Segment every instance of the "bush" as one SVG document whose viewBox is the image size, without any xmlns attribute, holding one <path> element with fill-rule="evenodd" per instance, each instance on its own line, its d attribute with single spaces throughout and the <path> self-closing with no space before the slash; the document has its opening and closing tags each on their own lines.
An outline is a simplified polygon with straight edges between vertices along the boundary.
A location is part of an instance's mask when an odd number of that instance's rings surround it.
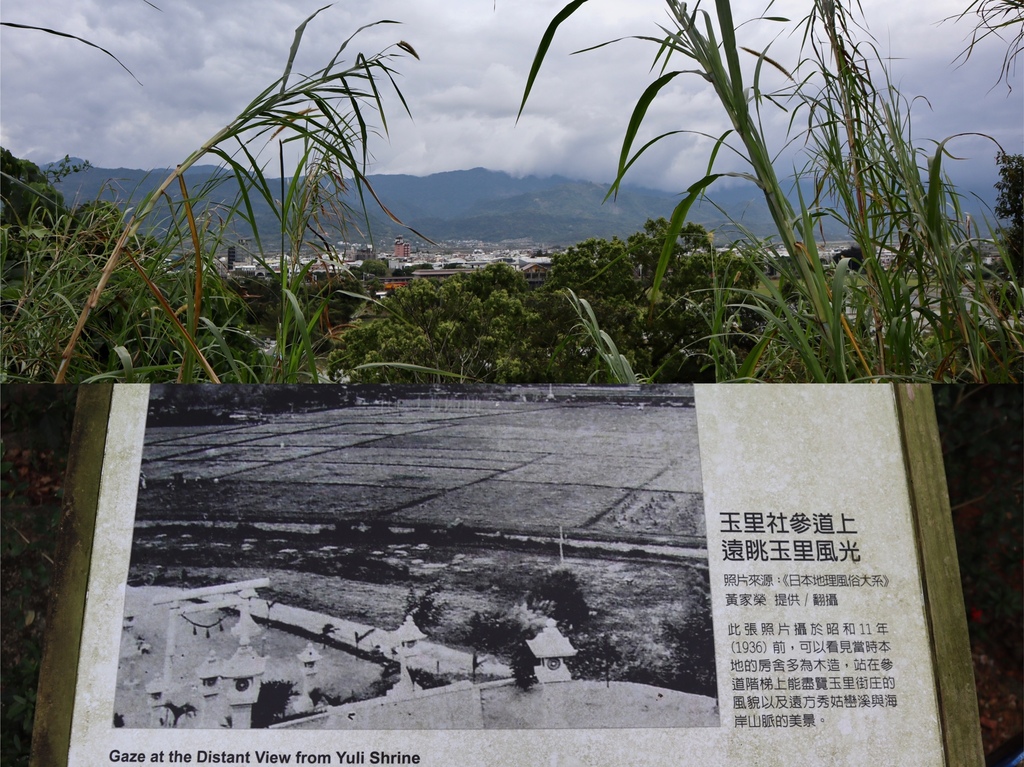
<svg viewBox="0 0 1024 767">
<path fill-rule="evenodd" d="M 570 631 L 583 627 L 589 620 L 590 611 L 577 577 L 572 571 L 565 569 L 556 569 L 542 576 L 531 588 L 527 597 L 527 606 L 532 610 L 541 612 L 557 621 L 561 630 Z"/>
<path fill-rule="evenodd" d="M 516 686 L 525 691 L 530 689 L 538 682 L 535 672 L 536 659 L 524 641 L 520 641 L 512 652 L 511 667 Z"/>
<path fill-rule="evenodd" d="M 262 683 L 258 697 L 252 708 L 251 719 L 251 728 L 265 728 L 281 720 L 286 716 L 288 704 L 291 698 L 298 695 L 292 682 L 281 680 L 269 680 Z"/>
<path fill-rule="evenodd" d="M 489 611 L 484 613 L 474 612 L 470 619 L 466 643 L 478 650 L 497 655 L 510 655 L 513 649 L 526 638 L 527 632 L 521 621 L 501 611 Z"/>
</svg>

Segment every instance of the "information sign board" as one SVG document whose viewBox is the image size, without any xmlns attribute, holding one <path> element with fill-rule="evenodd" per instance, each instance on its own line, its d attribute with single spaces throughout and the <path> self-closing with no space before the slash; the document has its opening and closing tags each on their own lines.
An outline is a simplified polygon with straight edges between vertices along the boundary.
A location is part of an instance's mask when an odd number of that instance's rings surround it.
<svg viewBox="0 0 1024 767">
<path fill-rule="evenodd" d="M 238 764 L 602 765 L 735 764 L 965 765 L 983 762 L 951 523 L 928 387 L 891 386 L 697 386 L 555 386 L 83 387 L 72 453 L 50 643 L 45 654 L 33 754 L 36 764 Z"/>
</svg>

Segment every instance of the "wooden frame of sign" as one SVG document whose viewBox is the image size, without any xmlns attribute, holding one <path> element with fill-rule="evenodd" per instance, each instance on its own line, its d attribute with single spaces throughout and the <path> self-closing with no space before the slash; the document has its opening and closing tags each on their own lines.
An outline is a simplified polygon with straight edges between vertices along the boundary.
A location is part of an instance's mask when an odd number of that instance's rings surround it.
<svg viewBox="0 0 1024 767">
<path fill-rule="evenodd" d="M 32 746 L 32 764 L 174 763 L 655 765 L 686 752 L 704 764 L 864 764 L 980 765 L 984 763 L 963 598 L 931 391 L 927 386 L 617 387 L 238 388 L 192 414 L 188 398 L 207 403 L 209 389 L 96 385 L 79 390 Z M 257 697 L 276 689 L 280 699 L 270 720 Z M 337 694 L 342 676 L 352 695 Z"/>
</svg>

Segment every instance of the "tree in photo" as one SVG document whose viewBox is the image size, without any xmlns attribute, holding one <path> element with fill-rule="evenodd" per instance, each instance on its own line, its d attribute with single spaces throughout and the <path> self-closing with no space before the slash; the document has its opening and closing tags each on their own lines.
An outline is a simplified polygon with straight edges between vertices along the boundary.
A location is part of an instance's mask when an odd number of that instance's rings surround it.
<svg viewBox="0 0 1024 767">
<path fill-rule="evenodd" d="M 524 640 L 518 643 L 512 652 L 511 667 L 516 686 L 525 691 L 536 685 L 538 681 L 535 673 L 536 659 Z"/>
<path fill-rule="evenodd" d="M 617 300 L 634 304 L 640 295 L 640 287 L 635 278 L 633 266 L 624 242 L 615 237 L 611 241 L 600 239 L 588 239 L 552 256 L 550 273 L 542 289 L 549 292 L 570 289 L 580 295 L 589 299 L 599 298 L 610 301 Z"/>
<path fill-rule="evenodd" d="M 568 631 L 578 630 L 590 620 L 590 610 L 578 579 L 571 570 L 560 568 L 549 572 L 539 578 L 531 587 L 527 596 L 527 606 L 532 610 L 542 613 L 555 620 L 561 629 Z"/>
<path fill-rule="evenodd" d="M 421 595 L 411 586 L 405 600 L 404 607 L 405 615 L 410 615 L 417 626 L 422 630 L 427 630 L 435 628 L 439 625 L 448 606 L 439 596 L 441 589 L 440 584 L 432 584 Z"/>
<path fill-rule="evenodd" d="M 623 663 L 623 655 L 616 645 L 616 638 L 603 633 L 598 636 L 577 636 L 571 641 L 578 652 L 576 656 L 566 661 L 575 678 L 604 680 L 608 687 L 613 676 L 613 671 Z"/>
<path fill-rule="evenodd" d="M 512 649 L 528 637 L 526 628 L 520 620 L 506 612 L 499 611 L 474 612 L 470 619 L 466 642 L 470 645 L 480 651 L 494 655 L 511 656 Z"/>
<path fill-rule="evenodd" d="M 257 700 L 252 706 L 251 719 L 251 727 L 256 728 L 265 728 L 281 720 L 285 717 L 290 699 L 298 695 L 294 683 L 284 680 L 268 680 L 261 684 Z"/>
<path fill-rule="evenodd" d="M 8 149 L 0 147 L 0 219 L 0 223 L 5 225 L 22 226 L 28 223 L 34 210 L 46 211 L 51 218 L 64 211 L 64 200 L 62 195 L 54 188 L 46 174 L 35 163 L 14 157 Z"/>
<path fill-rule="evenodd" d="M 679 615 L 662 621 L 661 628 L 661 637 L 668 649 L 667 675 L 670 686 L 681 691 L 713 697 L 717 695 L 717 680 L 712 620 L 708 593 L 698 588 L 691 588 Z"/>
<path fill-rule="evenodd" d="M 727 320 L 737 330 L 752 333 L 756 328 L 756 316 L 751 310 L 742 308 L 757 280 L 757 273 L 749 259 L 733 251 L 719 253 L 714 249 L 711 235 L 699 223 L 686 223 L 677 237 L 671 257 L 665 265 L 656 296 L 651 294 L 665 241 L 669 234 L 669 222 L 662 218 L 645 222 L 643 231 L 632 235 L 627 242 L 627 248 L 640 276 L 646 295 L 654 304 L 645 312 L 644 340 L 649 347 L 650 375 L 657 383 L 715 381 L 716 372 L 710 362 L 715 325 Z M 746 347 L 733 349 L 733 353 L 742 357 L 746 352 Z"/>
</svg>

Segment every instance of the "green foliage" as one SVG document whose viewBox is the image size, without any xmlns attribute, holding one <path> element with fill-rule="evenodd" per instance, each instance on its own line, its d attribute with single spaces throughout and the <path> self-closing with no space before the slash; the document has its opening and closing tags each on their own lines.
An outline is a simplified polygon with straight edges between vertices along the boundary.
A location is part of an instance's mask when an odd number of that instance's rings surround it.
<svg viewBox="0 0 1024 767">
<path fill-rule="evenodd" d="M 752 332 L 759 318 L 748 308 L 746 295 L 757 279 L 754 265 L 736 253 L 719 253 L 712 249 L 710 235 L 699 225 L 691 224 L 677 237 L 672 259 L 661 272 L 661 289 L 652 310 L 647 300 L 655 268 L 669 228 L 669 221 L 651 220 L 627 241 L 590 239 L 552 256 L 551 275 L 542 287 L 530 292 L 522 276 L 505 264 L 493 264 L 481 271 L 449 277 L 443 282 L 416 280 L 380 301 L 339 338 L 336 349 L 329 357 L 329 374 L 333 379 L 369 382 L 404 382 L 438 380 L 446 374 L 483 382 L 669 382 L 701 380 L 714 355 L 710 351 L 714 343 L 736 355 L 753 345 L 741 334 L 717 342 L 712 333 L 716 319 L 725 318 L 730 326 Z"/>
<path fill-rule="evenodd" d="M 602 328 L 590 303 L 585 299 L 577 297 L 572 290 L 568 290 L 568 296 L 580 321 L 575 327 L 581 337 L 594 348 L 601 363 L 591 374 L 586 382 L 590 383 L 600 379 L 600 373 L 605 370 L 612 383 L 635 384 L 640 382 L 628 358 L 620 352 L 616 344 L 609 334 Z"/>
<path fill-rule="evenodd" d="M 634 277 L 634 268 L 624 243 L 616 238 L 610 241 L 590 239 L 570 247 L 565 251 L 553 256 L 549 276 L 541 289 L 550 292 L 572 290 L 584 298 L 599 297 L 609 301 L 636 302 L 640 292 L 640 285 Z"/>
<path fill-rule="evenodd" d="M 537 380 L 537 366 L 543 365 L 543 344 L 538 350 L 525 343 L 530 337 L 528 329 L 537 319 L 527 300 L 528 288 L 524 278 L 507 264 L 493 264 L 477 272 L 452 276 L 441 282 L 417 279 L 375 305 L 381 315 L 358 321 L 338 339 L 338 348 L 328 356 L 328 368 L 331 378 L 373 383 L 436 380 L 446 374 L 473 381 L 506 382 Z"/>
<path fill-rule="evenodd" d="M 670 20 L 659 38 L 641 37 L 656 46 L 655 67 L 659 74 L 638 99 L 624 136 L 613 194 L 631 165 L 652 145 L 684 131 L 669 131 L 633 150 L 650 107 L 675 78 L 695 73 L 710 85 L 732 126 L 713 146 L 705 176 L 690 184 L 673 214 L 649 292 L 653 311 L 691 205 L 724 174 L 747 178 L 764 193 L 777 235 L 765 241 L 746 233 L 749 245 L 740 250 L 759 271 L 760 290 L 747 292 L 745 302 L 758 317 L 753 330 L 737 320 L 727 283 L 717 282 L 712 312 L 705 315 L 713 327 L 709 348 L 718 380 L 753 377 L 768 380 L 846 381 L 892 379 L 970 381 L 1017 381 L 1024 364 L 1024 334 L 1020 322 L 1023 305 L 1019 274 L 1004 280 L 983 264 L 978 242 L 967 233 L 959 196 L 944 173 L 943 161 L 950 156 L 944 140 L 927 156 L 912 136 L 909 101 L 892 83 L 872 41 L 846 4 L 817 0 L 796 30 L 805 45 L 797 65 L 787 69 L 764 50 L 759 53 L 741 44 L 730 0 L 715 0 L 713 12 L 672 0 L 665 0 Z M 797 189 L 815 189 L 815 199 L 791 202 L 781 184 L 763 128 L 775 107 L 787 110 L 792 142 L 805 146 L 805 165 L 797 174 Z M 842 223 L 863 253 L 863 274 L 853 274 L 847 261 L 825 268 L 814 238 L 822 216 Z M 556 15 L 542 38 L 524 92 L 525 105 L 556 32 L 587 0 L 574 0 Z M 748 172 L 723 174 L 712 171 L 722 147 L 731 148 L 748 163 Z M 755 57 L 752 77 L 740 61 L 743 52 Z M 780 273 L 791 292 L 781 293 L 773 276 Z M 786 18 L 762 17 L 763 24 L 787 23 Z M 681 56 L 686 69 L 668 69 Z M 780 86 L 769 82 L 774 73 L 781 73 Z M 871 73 L 882 72 L 881 86 Z"/>
<path fill-rule="evenodd" d="M 60 351 L 82 308 L 91 300 L 94 281 L 124 225 L 123 213 L 112 203 L 96 202 L 50 219 L 33 210 L 27 223 L 16 232 L 5 227 L 0 245 L 0 257 L 6 268 L 0 300 L 0 313 L 5 327 L 0 342 L 4 382 L 55 380 L 64 361 Z M 169 318 L 147 285 L 161 283 L 161 296 L 172 312 L 195 304 L 195 261 L 186 266 L 182 257 L 152 238 L 136 237 L 131 240 L 134 263 L 122 262 L 109 274 L 104 294 L 97 296 L 91 317 L 65 367 L 75 381 L 111 376 L 127 381 L 177 378 L 183 375 L 184 349 Z M 223 280 L 209 251 L 198 263 L 203 282 L 203 323 L 198 323 L 193 338 L 208 358 L 226 363 L 259 350 L 252 339 L 237 328 L 245 316 L 245 305 Z M 21 267 L 16 275 L 5 266 L 20 249 Z M 236 381 L 249 379 L 240 372 Z"/>
<path fill-rule="evenodd" d="M 1014 69 L 1017 56 L 1024 50 L 1024 2 L 1020 0 L 971 0 L 961 14 L 955 18 L 959 20 L 974 16 L 975 25 L 969 44 L 960 57 L 966 60 L 973 52 L 976 45 L 990 36 L 995 36 L 1006 43 L 1006 51 L 1000 72 L 1000 79 L 1005 80 L 1008 86 L 1010 76 Z"/>
<path fill-rule="evenodd" d="M 0 225 L 2 233 L 0 241 L 0 277 L 5 285 L 10 281 L 23 279 L 29 269 L 29 245 L 38 233 L 53 225 L 56 219 L 66 213 L 63 198 L 40 168 L 30 161 L 16 158 L 7 148 L 0 147 Z"/>
<path fill-rule="evenodd" d="M 73 162 L 68 154 L 64 158 L 48 167 L 44 174 L 50 182 L 55 184 L 61 182 L 69 176 L 73 174 L 89 170 L 93 167 L 89 161 Z"/>
<path fill-rule="evenodd" d="M 644 339 L 649 348 L 651 380 L 658 382 L 715 381 L 717 370 L 710 363 L 725 355 L 744 356 L 751 345 L 742 334 L 734 333 L 728 338 L 716 336 L 715 329 L 725 327 L 753 334 L 761 325 L 749 305 L 749 295 L 757 280 L 757 272 L 750 258 L 735 250 L 716 252 L 710 234 L 699 224 L 687 223 L 680 230 L 666 259 L 665 246 L 671 237 L 670 221 L 659 219 L 647 222 L 643 230 L 628 238 L 628 249 L 639 270 L 650 300 L 644 330 Z M 654 291 L 656 277 L 659 287 Z"/>
<path fill-rule="evenodd" d="M 1009 261 L 1010 268 L 1018 280 L 1024 279 L 1024 154 L 1011 155 L 1001 152 L 996 156 L 999 167 L 1000 179 L 995 186 L 998 192 L 998 196 L 994 212 L 997 218 L 1008 223 L 998 230 Z"/>
<path fill-rule="evenodd" d="M 630 236 L 627 240 L 626 246 L 644 291 L 650 291 L 659 267 L 669 230 L 669 223 L 665 218 L 647 219 L 642 230 Z M 681 229 L 676 238 L 669 261 L 666 265 L 666 271 L 678 268 L 685 255 L 700 252 L 711 252 L 713 248 L 712 238 L 702 225 L 688 221 Z"/>
<path fill-rule="evenodd" d="M 362 262 L 360 267 L 353 269 L 353 273 L 358 277 L 363 278 L 371 276 L 376 277 L 382 277 L 386 276 L 388 269 L 386 262 L 378 259 L 369 259 Z"/>
<path fill-rule="evenodd" d="M 129 206 L 133 213 L 126 221 L 102 202 L 69 215 L 39 169 L 4 153 L 2 255 L 4 380 L 84 380 L 290 382 L 320 380 L 318 339 L 334 331 L 328 315 L 336 299 L 308 289 L 316 264 L 339 266 L 320 225 L 344 226 L 351 213 L 345 201 L 354 198 L 365 209 L 367 142 L 375 123 L 386 134 L 382 84 L 395 85 L 393 59 L 416 51 L 404 41 L 373 56 L 357 54 L 347 63 L 343 58 L 353 38 L 345 39 L 324 67 L 304 76 L 291 71 L 306 27 L 324 8 L 299 24 L 282 74 L 231 121 L 184 160 L 157 189 Z M 247 333 L 245 305 L 222 279 L 215 253 L 234 227 L 253 233 L 256 261 L 277 277 L 273 341 L 269 345 Z M 211 158 L 221 161 L 226 171 L 189 190 L 185 177 L 198 160 Z M 235 203 L 226 209 L 216 207 L 213 192 L 230 177 L 240 189 Z M 269 145 L 277 149 L 280 184 L 269 182 L 263 152 Z M 273 232 L 257 220 L 258 199 L 273 211 Z M 286 179 L 283 165 L 286 147 L 298 158 L 293 174 Z M 177 186 L 182 200 L 175 203 L 167 192 Z M 73 169 L 67 164 L 56 171 L 58 175 Z"/>
<path fill-rule="evenodd" d="M 31 161 L 15 158 L 7 148 L 0 147 L 0 199 L 3 203 L 0 207 L 0 224 L 11 226 L 21 226 L 27 223 L 35 210 L 42 210 L 50 219 L 64 210 L 63 196 L 54 188 L 47 176 Z"/>
</svg>

